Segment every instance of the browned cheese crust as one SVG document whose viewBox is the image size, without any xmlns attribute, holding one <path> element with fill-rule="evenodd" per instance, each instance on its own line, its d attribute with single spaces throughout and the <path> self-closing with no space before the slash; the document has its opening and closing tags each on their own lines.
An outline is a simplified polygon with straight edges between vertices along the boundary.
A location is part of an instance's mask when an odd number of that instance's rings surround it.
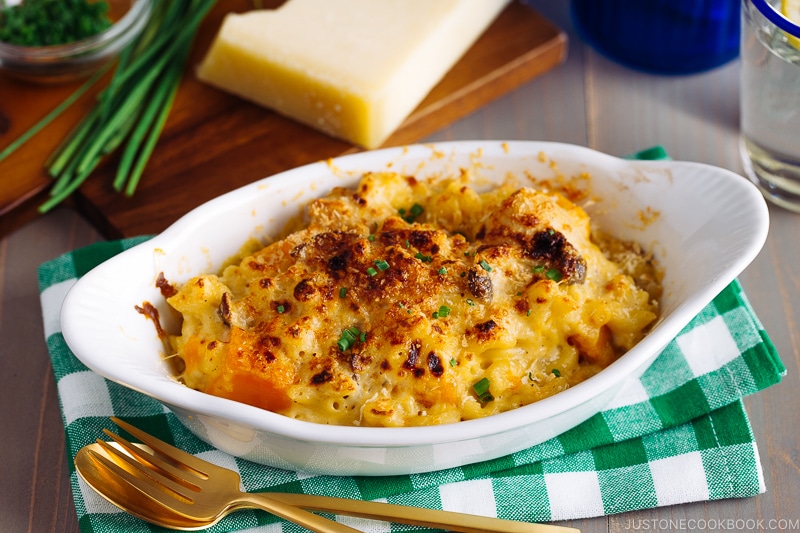
<svg viewBox="0 0 800 533">
<path fill-rule="evenodd" d="M 309 205 L 303 227 L 250 254 L 220 273 L 200 276 L 184 284 L 168 301 L 183 317 L 182 334 L 170 337 L 171 346 L 186 364 L 180 379 L 193 388 L 304 420 L 332 424 L 372 426 L 404 426 L 449 423 L 486 416 L 529 404 L 579 383 L 613 362 L 642 338 L 658 313 L 658 277 L 652 261 L 641 249 L 604 236 L 604 242 L 629 251 L 625 266 L 611 261 L 592 239 L 589 217 L 584 210 L 557 193 L 505 186 L 481 193 L 471 186 L 468 173 L 454 179 L 424 181 L 387 172 L 365 175 L 355 190 L 338 189 Z M 631 272 L 650 281 L 646 291 Z"/>
</svg>

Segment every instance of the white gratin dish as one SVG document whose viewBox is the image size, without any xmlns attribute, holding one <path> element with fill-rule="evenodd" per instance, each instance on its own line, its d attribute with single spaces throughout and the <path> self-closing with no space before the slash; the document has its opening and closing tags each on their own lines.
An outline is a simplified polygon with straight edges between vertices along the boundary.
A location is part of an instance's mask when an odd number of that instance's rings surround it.
<svg viewBox="0 0 800 533">
<path fill-rule="evenodd" d="M 730 171 L 697 163 L 670 161 L 629 161 L 581 147 L 557 143 L 518 141 L 470 141 L 407 146 L 359 153 L 290 170 L 227 193 L 191 211 L 158 236 L 112 258 L 82 277 L 68 293 L 61 312 L 62 332 L 69 347 L 84 364 L 101 376 L 159 400 L 200 438 L 225 452 L 274 467 L 331 475 L 393 475 L 439 470 L 503 456 L 545 441 L 579 424 L 604 408 L 627 378 L 640 376 L 667 343 L 758 255 L 768 233 L 768 210 L 761 194 L 749 181 Z M 466 166 L 473 169 L 479 183 L 492 184 L 515 178 L 520 184 L 576 178 L 575 186 L 589 186 L 592 200 L 584 206 L 598 224 L 617 237 L 635 240 L 654 252 L 665 274 L 661 314 L 657 324 L 639 344 L 602 372 L 579 385 L 536 403 L 487 418 L 437 426 L 401 428 L 344 427 L 299 421 L 247 405 L 195 391 L 175 381 L 163 359 L 164 350 L 153 323 L 133 308 L 147 301 L 158 308 L 162 317 L 170 316 L 155 281 L 161 271 L 171 283 L 180 283 L 198 274 L 218 271 L 225 260 L 236 254 L 247 239 L 275 236 L 310 200 L 328 193 L 333 187 L 355 185 L 364 171 L 390 170 L 422 177 L 455 175 Z"/>
</svg>

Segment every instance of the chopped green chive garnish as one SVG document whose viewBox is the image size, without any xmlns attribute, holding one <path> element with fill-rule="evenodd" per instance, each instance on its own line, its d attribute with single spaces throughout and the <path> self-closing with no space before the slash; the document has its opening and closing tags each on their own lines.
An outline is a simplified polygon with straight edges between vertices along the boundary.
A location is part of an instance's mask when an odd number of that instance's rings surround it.
<svg viewBox="0 0 800 533">
<path fill-rule="evenodd" d="M 468 298 L 466 301 L 467 304 L 471 306 L 474 306 L 475 304 L 475 302 L 471 299 Z"/>
<path fill-rule="evenodd" d="M 377 275 L 377 270 L 371 267 L 369 267 L 366 272 L 369 276 L 373 276 Z"/>
<path fill-rule="evenodd" d="M 443 267 L 438 270 L 438 274 L 443 275 L 445 275 L 447 273 L 447 269 L 444 267 Z"/>
<path fill-rule="evenodd" d="M 341 298 L 345 298 L 347 293 L 347 288 L 345 287 L 341 287 L 339 290 L 339 297 Z"/>
<path fill-rule="evenodd" d="M 551 372 L 552 372 L 553 375 L 557 377 L 561 377 L 561 374 L 559 370 L 555 368 L 553 368 Z"/>
<path fill-rule="evenodd" d="M 414 257 L 422 261 L 423 262 L 432 262 L 432 257 L 427 255 L 425 255 L 420 252 L 418 252 Z"/>
<path fill-rule="evenodd" d="M 358 328 L 350 327 L 343 330 L 337 343 L 339 350 L 343 352 L 351 348 L 358 339 L 362 343 L 366 341 L 367 333 L 359 331 Z"/>
<path fill-rule="evenodd" d="M 546 276 L 548 278 L 552 280 L 557 282 L 561 280 L 563 276 L 562 275 L 560 271 L 554 268 L 552 268 L 547 271 Z"/>
<path fill-rule="evenodd" d="M 490 272 L 491 272 L 492 268 L 485 260 L 481 260 L 479 263 L 480 265 L 485 271 Z"/>
<path fill-rule="evenodd" d="M 441 305 L 438 311 L 438 316 L 441 317 L 445 317 L 449 316 L 450 312 L 450 308 L 445 305 Z"/>
<path fill-rule="evenodd" d="M 405 245 L 407 249 L 410 248 L 410 241 L 407 239 L 406 238 Z"/>
<path fill-rule="evenodd" d="M 488 378 L 484 377 L 473 385 L 473 389 L 477 396 L 480 401 L 485 403 L 494 400 L 494 398 L 491 394 L 489 390 L 490 386 L 490 382 Z"/>
<path fill-rule="evenodd" d="M 376 266 L 377 266 L 379 270 L 383 271 L 387 270 L 390 266 L 389 263 L 384 260 L 375 260 L 374 262 Z"/>
<path fill-rule="evenodd" d="M 449 361 L 450 366 L 453 367 L 457 366 L 458 365 L 458 361 L 454 358 L 450 358 L 452 359 Z"/>
<path fill-rule="evenodd" d="M 283 305 L 279 305 L 278 307 L 277 305 L 277 312 L 280 313 L 284 313 L 285 311 L 285 307 Z"/>
<path fill-rule="evenodd" d="M 373 241 L 375 240 L 375 236 L 374 234 L 370 234 L 367 238 L 369 241 Z"/>
<path fill-rule="evenodd" d="M 406 222 L 411 223 L 424 212 L 423 206 L 415 202 L 408 211 L 401 209 L 398 211 L 401 216 Z"/>
<path fill-rule="evenodd" d="M 545 266 L 542 265 L 538 265 L 533 268 L 533 272 L 536 273 L 541 273 L 545 271 Z"/>
<path fill-rule="evenodd" d="M 530 316 L 531 315 L 531 311 L 529 308 L 526 313 L 527 316 Z"/>
<path fill-rule="evenodd" d="M 490 382 L 488 378 L 484 377 L 473 385 L 473 389 L 478 395 L 482 395 L 488 391 L 490 386 Z"/>
</svg>

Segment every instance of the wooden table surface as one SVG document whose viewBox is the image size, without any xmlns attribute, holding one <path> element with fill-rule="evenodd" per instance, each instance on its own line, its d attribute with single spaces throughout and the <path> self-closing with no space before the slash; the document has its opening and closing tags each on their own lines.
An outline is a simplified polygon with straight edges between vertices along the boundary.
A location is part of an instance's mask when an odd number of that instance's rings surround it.
<svg viewBox="0 0 800 533">
<path fill-rule="evenodd" d="M 531 0 L 532 5 L 568 32 L 571 45 L 566 63 L 428 138 L 432 141 L 468 139 L 521 139 L 560 141 L 587 146 L 619 156 L 656 144 L 662 144 L 674 158 L 711 164 L 741 173 L 738 144 L 738 60 L 708 73 L 682 77 L 661 77 L 637 73 L 610 62 L 580 42 L 569 21 L 567 2 Z M 68 466 L 57 394 L 44 340 L 36 276 L 37 265 L 64 252 L 102 239 L 97 231 L 68 207 L 60 207 L 0 240 L 0 386 L 0 532 L 72 532 L 79 531 L 69 483 Z M 740 277 L 747 295 L 789 370 L 783 382 L 745 400 L 760 451 L 767 492 L 753 498 L 690 504 L 570 522 L 584 532 L 635 530 L 678 531 L 718 520 L 760 520 L 765 529 L 800 529 L 800 444 L 798 363 L 800 350 L 800 216 L 771 206 L 771 232 L 762 252 Z"/>
</svg>

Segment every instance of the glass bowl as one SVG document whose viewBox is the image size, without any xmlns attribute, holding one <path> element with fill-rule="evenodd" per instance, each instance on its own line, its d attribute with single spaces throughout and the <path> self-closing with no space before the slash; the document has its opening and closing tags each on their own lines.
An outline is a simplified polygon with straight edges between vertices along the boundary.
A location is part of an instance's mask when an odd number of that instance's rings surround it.
<svg viewBox="0 0 800 533">
<path fill-rule="evenodd" d="M 109 15 L 113 23 L 109 28 L 91 37 L 67 44 L 37 47 L 19 46 L 0 42 L 0 72 L 23 80 L 41 83 L 58 83 L 72 81 L 90 75 L 103 65 L 118 55 L 121 50 L 139 34 L 147 21 L 151 12 L 152 0 L 107 0 L 109 5 Z"/>
</svg>

